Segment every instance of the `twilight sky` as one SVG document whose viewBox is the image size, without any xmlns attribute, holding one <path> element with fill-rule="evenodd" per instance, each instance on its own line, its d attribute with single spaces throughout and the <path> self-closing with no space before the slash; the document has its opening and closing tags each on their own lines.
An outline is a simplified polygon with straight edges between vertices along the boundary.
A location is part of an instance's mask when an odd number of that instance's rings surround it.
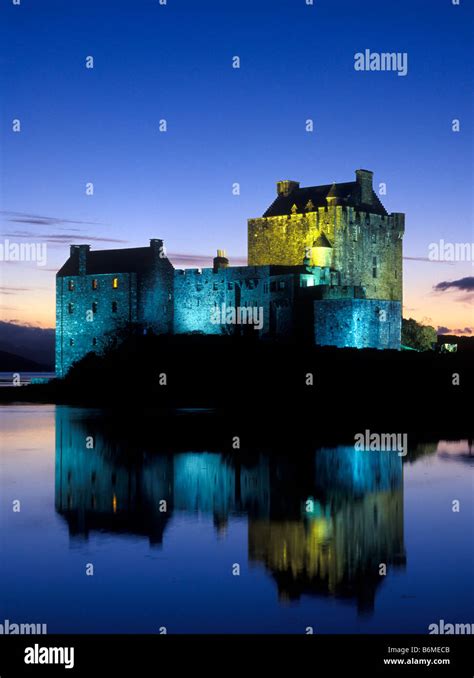
<svg viewBox="0 0 474 678">
<path fill-rule="evenodd" d="M 169 0 L 84 0 L 22 0 L 19 6 L 4 1 L 0 10 L 0 136 L 1 242 L 47 243 L 47 264 L 41 268 L 34 262 L 1 262 L 1 318 L 53 328 L 55 272 L 67 257 L 70 243 L 88 242 L 96 249 L 147 245 L 151 237 L 163 238 L 174 266 L 208 264 L 217 247 L 226 249 L 232 263 L 246 261 L 246 219 L 261 215 L 274 198 L 276 180 L 293 179 L 307 186 L 354 179 L 355 168 L 373 169 L 375 189 L 384 181 L 388 194 L 379 196 L 388 211 L 406 212 L 404 314 L 457 332 L 474 333 L 472 302 L 474 275 L 472 262 L 428 262 L 430 243 L 472 243 L 472 150 L 471 37 L 473 10 L 465 0 L 391 0 L 302 0 Z M 364 51 L 408 53 L 408 73 L 355 71 L 353 54 Z M 305 132 L 306 119 L 314 120 L 314 133 Z M 240 56 L 241 69 L 232 68 L 233 56 Z M 460 132 L 452 132 L 452 119 L 460 120 Z M 86 183 L 94 183 L 94 195 L 86 195 Z M 21 132 L 11 130 L 14 119 L 20 120 Z M 231 193 L 234 182 L 240 183 L 240 196 Z M 86 69 L 86 57 L 94 58 L 94 69 Z M 167 120 L 167 132 L 158 131 L 161 119 Z"/>
</svg>

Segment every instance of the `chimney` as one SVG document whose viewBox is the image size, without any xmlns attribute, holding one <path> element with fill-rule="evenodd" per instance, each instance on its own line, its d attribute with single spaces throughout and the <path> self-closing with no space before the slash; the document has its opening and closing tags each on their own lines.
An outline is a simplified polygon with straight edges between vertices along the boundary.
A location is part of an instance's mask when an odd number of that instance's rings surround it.
<svg viewBox="0 0 474 678">
<path fill-rule="evenodd" d="M 154 255 L 158 257 L 163 258 L 165 255 L 163 240 L 154 238 L 150 240 L 150 247 Z"/>
<path fill-rule="evenodd" d="M 90 250 L 90 245 L 83 244 L 81 245 L 70 245 L 70 258 L 74 260 L 78 275 L 86 275 L 87 271 L 87 256 Z"/>
<path fill-rule="evenodd" d="M 288 196 L 292 192 L 300 187 L 300 183 L 295 181 L 289 180 L 286 180 L 277 182 L 277 196 Z"/>
<path fill-rule="evenodd" d="M 226 256 L 225 250 L 219 249 L 217 251 L 217 256 L 213 260 L 213 271 L 215 274 L 218 270 L 227 268 L 229 264 L 229 261 Z"/>
<path fill-rule="evenodd" d="M 373 201 L 373 188 L 372 184 L 373 178 L 373 172 L 368 170 L 360 169 L 355 170 L 356 177 L 356 181 L 360 188 L 360 200 L 362 204 L 370 205 Z"/>
</svg>

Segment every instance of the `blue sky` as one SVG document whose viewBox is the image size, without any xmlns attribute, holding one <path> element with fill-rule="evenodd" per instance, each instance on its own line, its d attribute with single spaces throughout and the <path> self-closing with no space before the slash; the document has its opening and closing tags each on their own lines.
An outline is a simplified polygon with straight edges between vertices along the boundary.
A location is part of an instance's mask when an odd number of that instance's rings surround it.
<svg viewBox="0 0 474 678">
<path fill-rule="evenodd" d="M 181 254 L 212 256 L 217 247 L 225 248 L 232 261 L 246 256 L 246 219 L 261 215 L 274 198 L 276 180 L 290 178 L 307 185 L 353 180 L 355 168 L 373 169 L 375 187 L 385 181 L 388 195 L 380 197 L 388 210 L 406 212 L 405 256 L 426 257 L 432 241 L 472 242 L 472 134 L 471 55 L 472 7 L 464 0 L 457 7 L 449 0 L 348 1 L 314 0 L 313 7 L 304 0 L 226 0 L 169 0 L 165 6 L 157 0 L 37 0 L 22 0 L 19 7 L 4 2 L 0 32 L 2 102 L 0 112 L 3 230 L 6 237 L 48 241 L 48 271 L 29 264 L 4 266 L 2 285 L 8 291 L 3 311 L 7 318 L 50 326 L 54 323 L 54 272 L 66 257 L 70 242 L 90 242 L 94 248 L 145 245 L 151 237 L 162 237 L 179 266 Z M 472 263 L 445 264 L 405 260 L 406 315 L 431 318 L 435 325 L 474 326 L 466 290 L 451 288 L 434 294 L 434 284 L 472 276 Z M 408 53 L 408 74 L 403 78 L 392 72 L 355 72 L 353 54 L 364 50 Z M 21 119 L 21 133 L 12 133 L 12 119 Z M 453 134 L 450 122 L 459 118 L 462 131 Z M 94 182 L 94 196 L 85 195 L 85 183 Z M 314 120 L 314 133 L 305 132 L 305 120 Z M 167 133 L 159 133 L 159 119 L 167 119 Z M 85 69 L 86 56 L 94 56 L 94 69 Z M 241 69 L 232 69 L 232 57 L 240 56 Z M 239 182 L 241 195 L 232 195 L 232 183 Z M 31 306 L 31 290 L 36 298 L 37 317 Z"/>
</svg>

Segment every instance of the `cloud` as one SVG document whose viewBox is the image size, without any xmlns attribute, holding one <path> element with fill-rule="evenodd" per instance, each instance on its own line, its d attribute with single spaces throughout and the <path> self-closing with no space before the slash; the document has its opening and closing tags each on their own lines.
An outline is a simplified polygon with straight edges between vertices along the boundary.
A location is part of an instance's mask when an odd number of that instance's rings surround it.
<svg viewBox="0 0 474 678">
<path fill-rule="evenodd" d="M 0 286 L 0 292 L 2 295 L 6 295 L 15 294 L 23 292 L 28 292 L 32 290 L 30 288 L 22 287 L 21 287 Z"/>
<path fill-rule="evenodd" d="M 43 241 L 53 245 L 57 244 L 60 245 L 79 241 L 85 242 L 126 243 L 130 241 L 111 237 L 92 235 L 83 232 L 82 226 L 98 226 L 110 228 L 110 225 L 99 222 L 92 221 L 78 220 L 11 211 L 0 210 L 0 214 L 6 222 L 34 226 L 43 226 L 54 227 L 53 232 L 49 231 L 42 232 L 34 229 L 13 229 L 9 232 L 2 232 L 2 238 L 25 239 L 36 241 Z"/>
<path fill-rule="evenodd" d="M 470 327 L 460 328 L 450 328 L 443 326 L 438 326 L 437 331 L 438 334 L 448 334 L 465 335 L 469 335 L 474 333 L 474 328 Z"/>
<path fill-rule="evenodd" d="M 458 280 L 448 281 L 444 281 L 440 282 L 433 287 L 434 290 L 438 292 L 443 292 L 449 290 L 454 290 L 472 292 L 474 291 L 474 276 L 469 276 Z"/>
<path fill-rule="evenodd" d="M 0 214 L 4 216 L 6 221 L 17 223 L 22 223 L 36 225 L 58 225 L 65 224 L 88 225 L 107 225 L 99 222 L 76 220 L 39 215 L 20 212 L 0 210 Z M 80 230 L 78 229 L 69 229 L 72 230 Z"/>
<path fill-rule="evenodd" d="M 454 262 L 450 262 L 442 260 L 434 260 L 427 257 L 405 256 L 403 256 L 403 260 L 416 261 L 420 261 L 432 263 L 439 263 L 443 264 L 454 265 Z"/>
<path fill-rule="evenodd" d="M 178 268 L 181 267 L 198 268 L 211 267 L 213 263 L 213 257 L 211 256 L 188 254 L 190 253 L 183 253 L 167 252 L 168 257 L 174 266 Z M 230 265 L 233 266 L 243 266 L 247 265 L 247 257 L 237 256 L 235 257 L 229 257 Z"/>
<path fill-rule="evenodd" d="M 64 244 L 78 241 L 85 242 L 99 242 L 122 243 L 126 243 L 130 241 L 122 239 L 97 236 L 74 232 L 60 233 L 38 233 L 31 231 L 26 231 L 16 230 L 14 231 L 1 233 L 4 238 L 21 239 L 27 239 L 31 241 L 43 241 L 50 244 Z"/>
</svg>

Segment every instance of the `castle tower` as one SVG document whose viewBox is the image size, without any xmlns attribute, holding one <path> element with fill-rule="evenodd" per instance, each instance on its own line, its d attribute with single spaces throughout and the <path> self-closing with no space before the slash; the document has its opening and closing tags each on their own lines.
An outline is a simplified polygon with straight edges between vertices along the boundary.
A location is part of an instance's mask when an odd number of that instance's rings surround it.
<svg viewBox="0 0 474 678">
<path fill-rule="evenodd" d="M 362 288 L 364 297 L 371 299 L 402 301 L 402 240 L 404 232 L 404 213 L 388 213 L 373 189 L 373 171 L 358 168 L 355 173 L 355 181 L 302 188 L 298 182 L 287 180 L 277 182 L 277 197 L 262 216 L 248 220 L 248 262 L 250 266 L 272 265 L 291 266 L 301 265 L 310 250 L 312 264 L 316 266 L 328 265 L 339 274 L 340 285 Z"/>
</svg>

